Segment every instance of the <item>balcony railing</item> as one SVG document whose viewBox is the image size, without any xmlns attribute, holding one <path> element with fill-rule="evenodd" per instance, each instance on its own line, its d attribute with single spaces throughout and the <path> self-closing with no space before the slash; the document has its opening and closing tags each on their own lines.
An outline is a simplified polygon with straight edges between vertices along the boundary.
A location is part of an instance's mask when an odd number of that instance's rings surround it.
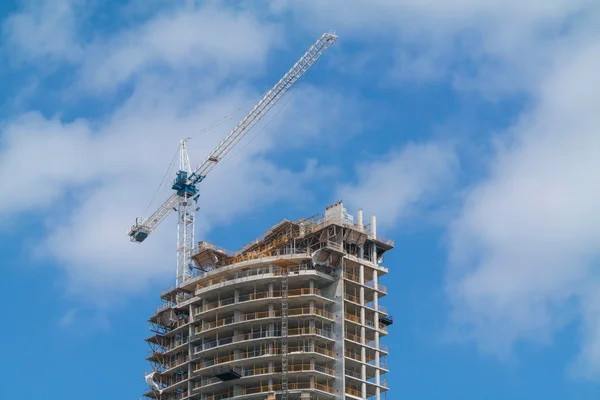
<svg viewBox="0 0 600 400">
<path fill-rule="evenodd" d="M 374 281 L 370 281 L 365 283 L 365 286 L 369 287 L 387 294 L 387 287 L 383 285 L 374 282 Z"/>
<path fill-rule="evenodd" d="M 265 276 L 269 275 L 280 276 L 282 275 L 282 268 L 275 266 L 268 266 L 270 267 L 255 268 L 242 271 L 232 272 L 231 275 L 218 278 L 208 279 L 202 282 L 199 282 L 196 286 L 196 290 L 200 290 L 211 286 L 234 281 L 238 279 L 264 275 Z M 302 271 L 314 271 L 314 266 L 301 264 L 297 266 L 289 267 L 287 271 L 291 274 L 298 273 Z"/>
<path fill-rule="evenodd" d="M 358 379 L 362 379 L 362 373 L 359 371 L 345 370 L 345 375 L 353 377 Z"/>
<path fill-rule="evenodd" d="M 377 325 L 373 320 L 365 318 L 365 320 L 364 324 L 362 324 L 360 316 L 348 313 L 345 313 L 344 316 L 346 320 L 353 322 L 360 325 L 364 325 L 373 329 L 378 330 L 383 333 L 388 333 L 388 330 L 386 325 L 381 323 L 377 323 Z"/>
<path fill-rule="evenodd" d="M 188 393 L 187 390 L 181 393 L 166 395 L 168 396 L 161 396 L 161 400 L 179 400 L 184 399 L 188 397 Z"/>
<path fill-rule="evenodd" d="M 173 375 L 163 376 L 159 376 L 155 379 L 159 385 L 163 387 L 164 388 L 169 387 L 176 384 L 186 380 L 188 379 L 187 373 L 186 375 L 171 374 Z"/>
<path fill-rule="evenodd" d="M 380 343 L 378 348 L 375 341 L 371 341 L 367 343 L 364 344 L 367 346 L 375 350 L 381 350 L 379 351 L 389 352 L 388 350 L 388 346 Z"/>
<path fill-rule="evenodd" d="M 269 385 L 265 384 L 258 386 L 240 386 L 234 390 L 230 389 L 225 392 L 221 392 L 213 394 L 201 395 L 200 400 L 223 400 L 247 395 L 281 391 L 283 386 L 280 384 Z M 334 388 L 326 384 L 322 384 L 317 382 L 313 384 L 309 382 L 288 382 L 288 390 L 307 390 L 316 389 L 330 393 L 334 393 Z"/>
<path fill-rule="evenodd" d="M 388 346 L 380 343 L 378 348 L 375 341 L 371 341 L 366 343 L 360 335 L 354 334 L 350 332 L 345 332 L 345 338 L 357 343 L 366 345 L 374 350 L 378 350 L 388 352 Z"/>
<path fill-rule="evenodd" d="M 349 332 L 346 332 L 345 335 L 346 339 L 347 337 L 348 339 L 358 343 L 363 343 L 363 338 L 358 335 L 353 334 Z"/>
<path fill-rule="evenodd" d="M 182 339 L 175 339 L 169 340 L 163 344 L 153 344 L 154 349 L 149 352 L 148 357 L 155 353 L 163 354 L 172 350 L 189 342 L 189 337 L 186 337 Z"/>
<path fill-rule="evenodd" d="M 359 297 L 352 295 L 348 293 L 344 293 L 344 298 L 347 300 L 360 305 L 361 304 L 360 299 Z"/>
<path fill-rule="evenodd" d="M 380 332 L 388 334 L 386 333 L 388 333 L 388 329 L 386 325 L 381 323 L 379 323 L 378 326 Z"/>
<path fill-rule="evenodd" d="M 361 362 L 364 362 L 373 366 L 377 366 L 377 357 L 371 354 L 367 353 L 364 361 L 363 360 L 361 355 L 358 351 L 353 351 L 345 350 L 345 357 Z M 385 368 L 386 360 L 385 356 L 379 356 L 380 363 L 380 367 Z"/>
<path fill-rule="evenodd" d="M 345 356 L 349 358 L 353 359 L 357 361 L 361 361 L 362 363 L 362 359 L 361 355 L 355 352 L 351 352 L 347 350 L 345 352 Z"/>
<path fill-rule="evenodd" d="M 377 308 L 373 302 L 370 302 L 365 305 L 366 307 L 379 312 L 388 314 L 387 313 L 387 309 L 386 307 L 379 304 L 378 303 Z"/>
<path fill-rule="evenodd" d="M 369 287 L 387 294 L 387 287 L 383 285 L 376 283 L 373 281 L 369 281 L 364 283 L 365 286 Z M 346 279 L 356 283 L 360 284 L 360 276 L 348 271 L 344 271 L 343 276 Z"/>
<path fill-rule="evenodd" d="M 357 283 L 360 283 L 360 278 L 359 276 L 346 271 L 343 273 L 344 278 Z"/>
<path fill-rule="evenodd" d="M 186 356 L 178 358 L 175 360 L 167 362 L 164 363 L 165 370 L 171 369 L 183 364 L 189 361 L 189 358 L 186 354 Z"/>
<path fill-rule="evenodd" d="M 205 323 L 195 328 L 195 335 L 209 330 L 239 322 L 280 317 L 281 315 L 281 310 L 274 310 L 272 311 L 266 311 L 241 314 L 238 320 L 235 320 L 234 317 L 225 318 Z M 287 315 L 291 317 L 305 315 L 317 315 L 332 320 L 334 319 L 334 315 L 330 312 L 322 309 L 306 307 L 304 308 L 300 308 L 290 309 Z"/>
<path fill-rule="evenodd" d="M 358 324 L 361 324 L 361 320 L 359 316 L 353 315 L 354 314 L 345 313 L 344 315 L 346 320 L 348 320 L 354 322 Z"/>
<path fill-rule="evenodd" d="M 203 361 L 196 363 L 195 371 L 205 368 L 233 361 L 236 361 L 265 356 L 276 356 L 281 354 L 281 347 L 274 347 L 270 348 L 265 346 L 264 348 L 232 354 L 220 357 L 215 357 L 212 359 L 206 359 Z M 335 357 L 335 352 L 325 347 L 313 345 L 311 346 L 290 346 L 288 349 L 288 353 L 300 352 L 317 353 L 330 357 Z"/>
<path fill-rule="evenodd" d="M 281 337 L 281 330 L 276 330 L 271 332 L 267 331 L 263 331 L 237 335 L 226 337 L 213 341 L 204 343 L 195 347 L 195 353 L 211 349 L 220 346 L 249 340 L 265 338 L 276 338 Z M 313 328 L 308 327 L 304 328 L 294 328 L 288 329 L 288 336 L 317 335 L 332 339 L 333 335 L 330 331 L 319 328 Z"/>
<path fill-rule="evenodd" d="M 307 364 L 292 364 L 288 366 L 288 372 L 321 372 L 335 377 L 335 370 L 324 366 Z M 282 372 L 280 365 L 272 368 L 267 367 L 263 367 L 241 368 L 241 376 L 245 377 L 261 375 L 277 374 Z M 213 384 L 223 382 L 218 378 L 209 378 L 203 377 L 200 381 L 195 383 L 195 390 Z"/>
</svg>

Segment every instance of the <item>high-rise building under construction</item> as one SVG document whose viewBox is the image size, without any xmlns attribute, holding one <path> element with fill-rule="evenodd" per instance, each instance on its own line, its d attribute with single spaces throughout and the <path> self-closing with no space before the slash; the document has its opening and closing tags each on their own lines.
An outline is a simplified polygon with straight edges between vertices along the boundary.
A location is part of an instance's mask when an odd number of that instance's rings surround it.
<svg viewBox="0 0 600 400">
<path fill-rule="evenodd" d="M 202 241 L 193 252 L 194 271 L 184 283 L 162 293 L 163 304 L 149 320 L 153 335 L 146 340 L 151 348 L 149 359 L 154 371 L 145 377 L 150 386 L 144 397 L 161 400 L 187 399 L 210 400 L 235 399 L 386 399 L 387 346 L 382 343 L 392 319 L 381 302 L 388 289 L 379 282 L 388 271 L 383 265 L 383 255 L 393 247 L 393 242 L 377 236 L 375 216 L 365 225 L 360 209 L 355 221 L 340 202 L 326 208 L 324 214 L 294 221 L 284 220 L 272 227 L 261 237 L 234 253 Z"/>
</svg>

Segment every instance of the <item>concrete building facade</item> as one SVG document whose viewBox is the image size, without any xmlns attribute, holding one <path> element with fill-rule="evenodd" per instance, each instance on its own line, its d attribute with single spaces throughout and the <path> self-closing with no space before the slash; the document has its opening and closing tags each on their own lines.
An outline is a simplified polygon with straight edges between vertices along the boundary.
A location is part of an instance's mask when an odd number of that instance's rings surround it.
<svg viewBox="0 0 600 400">
<path fill-rule="evenodd" d="M 193 255 L 195 275 L 179 287 L 167 290 L 161 296 L 163 303 L 149 320 L 153 335 L 146 340 L 151 348 L 148 359 L 154 371 L 146 377 L 150 386 L 144 397 L 161 400 L 189 399 L 206 400 L 239 399 L 384 399 L 388 390 L 386 379 L 388 347 L 382 343 L 392 319 L 381 302 L 388 289 L 379 282 L 389 271 L 383 264 L 383 255 L 393 247 L 393 242 L 377 236 L 375 217 L 365 226 L 360 209 L 355 221 L 340 202 L 328 207 L 324 214 L 294 221 L 285 220 L 272 227 L 261 237 L 234 253 L 205 242 L 200 242 Z"/>
</svg>

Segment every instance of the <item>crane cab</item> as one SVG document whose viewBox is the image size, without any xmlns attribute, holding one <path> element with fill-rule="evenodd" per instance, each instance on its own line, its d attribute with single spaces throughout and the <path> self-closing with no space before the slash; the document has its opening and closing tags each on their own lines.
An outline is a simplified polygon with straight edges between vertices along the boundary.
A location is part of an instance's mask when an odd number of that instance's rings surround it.
<svg viewBox="0 0 600 400">
<path fill-rule="evenodd" d="M 178 196 L 193 196 L 197 194 L 198 190 L 194 184 L 188 181 L 188 172 L 181 170 L 179 170 L 172 186 L 172 189 L 176 191 Z"/>
<path fill-rule="evenodd" d="M 185 188 L 187 180 L 188 180 L 188 175 L 187 171 L 179 170 L 176 175 L 176 177 L 172 186 L 172 189 L 177 191 L 182 190 Z"/>
</svg>

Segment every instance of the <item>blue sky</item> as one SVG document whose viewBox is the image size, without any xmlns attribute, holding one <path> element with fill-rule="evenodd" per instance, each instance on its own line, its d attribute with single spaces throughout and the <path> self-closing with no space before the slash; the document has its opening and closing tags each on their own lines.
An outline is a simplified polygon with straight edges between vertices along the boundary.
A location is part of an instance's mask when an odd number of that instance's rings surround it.
<svg viewBox="0 0 600 400">
<path fill-rule="evenodd" d="M 378 216 L 378 232 L 395 240 L 396 248 L 385 260 L 390 272 L 383 283 L 392 289 L 386 301 L 395 319 L 389 338 L 390 399 L 596 399 L 600 374 L 600 306 L 598 268 L 600 225 L 599 201 L 600 95 L 600 6 L 593 0 L 458 0 L 200 1 L 14 0 L 0 4 L 0 269 L 0 289 L 6 298 L 0 339 L 6 344 L 0 398 L 107 398 L 139 398 L 145 389 L 147 319 L 158 304 L 160 291 L 174 282 L 176 229 L 171 218 L 142 246 L 133 246 L 125 234 L 130 224 L 169 193 L 158 186 L 182 138 L 189 136 L 190 160 L 197 164 L 324 31 L 335 30 L 340 39 L 282 104 L 240 145 L 241 151 L 214 170 L 203 184 L 196 236 L 235 250 L 281 219 L 309 216 L 341 198 L 353 213 L 359 207 Z"/>
</svg>

